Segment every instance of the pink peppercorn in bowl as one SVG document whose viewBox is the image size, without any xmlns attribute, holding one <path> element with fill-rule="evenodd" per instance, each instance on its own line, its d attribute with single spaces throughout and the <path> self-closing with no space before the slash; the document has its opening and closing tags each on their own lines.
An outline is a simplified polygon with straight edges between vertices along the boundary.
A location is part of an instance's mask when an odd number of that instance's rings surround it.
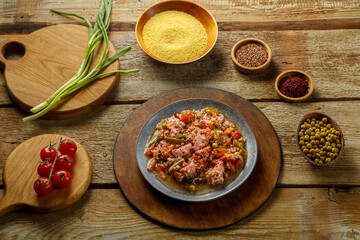
<svg viewBox="0 0 360 240">
<path fill-rule="evenodd" d="M 302 71 L 298 70 L 290 70 L 280 73 L 275 81 L 275 89 L 280 98 L 288 102 L 302 102 L 308 99 L 312 94 L 314 89 L 314 85 L 313 80 L 308 74 Z"/>
<path fill-rule="evenodd" d="M 236 43 L 233 47 L 231 53 L 232 59 L 235 66 L 239 71 L 250 74 L 258 73 L 263 71 L 268 68 L 270 64 L 272 56 L 271 50 L 269 46 L 263 41 L 258 39 L 252 38 L 246 38 Z"/>
</svg>

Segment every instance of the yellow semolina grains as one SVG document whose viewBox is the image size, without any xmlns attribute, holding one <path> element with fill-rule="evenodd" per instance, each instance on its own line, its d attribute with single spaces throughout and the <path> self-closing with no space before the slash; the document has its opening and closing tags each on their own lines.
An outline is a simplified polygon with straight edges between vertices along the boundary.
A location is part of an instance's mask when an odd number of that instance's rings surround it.
<svg viewBox="0 0 360 240">
<path fill-rule="evenodd" d="M 143 39 L 145 47 L 150 54 L 163 61 L 175 63 L 179 63 L 194 60 L 201 56 L 204 53 L 208 43 L 208 36 L 204 27 L 196 18 L 186 13 L 178 11 L 164 11 L 150 18 L 145 25 L 143 29 Z"/>
</svg>

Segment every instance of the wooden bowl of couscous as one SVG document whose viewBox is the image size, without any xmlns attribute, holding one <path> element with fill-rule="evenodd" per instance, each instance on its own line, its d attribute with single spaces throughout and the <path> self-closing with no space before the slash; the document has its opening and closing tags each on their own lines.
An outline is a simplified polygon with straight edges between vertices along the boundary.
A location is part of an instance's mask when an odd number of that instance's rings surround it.
<svg viewBox="0 0 360 240">
<path fill-rule="evenodd" d="M 217 24 L 214 18 L 205 8 L 198 4 L 192 2 L 180 0 L 166 1 L 158 3 L 145 10 L 137 22 L 135 31 L 137 40 L 144 52 L 154 59 L 164 63 L 173 64 L 184 64 L 196 61 L 205 56 L 214 47 L 218 34 L 218 29 Z"/>
</svg>

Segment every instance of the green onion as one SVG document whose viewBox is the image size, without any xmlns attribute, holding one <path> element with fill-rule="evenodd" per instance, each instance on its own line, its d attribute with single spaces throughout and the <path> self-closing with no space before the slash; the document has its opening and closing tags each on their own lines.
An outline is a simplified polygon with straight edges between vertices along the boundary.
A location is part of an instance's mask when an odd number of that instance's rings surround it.
<svg viewBox="0 0 360 240">
<path fill-rule="evenodd" d="M 30 121 L 41 117 L 55 107 L 63 98 L 86 85 L 98 79 L 117 73 L 129 73 L 138 72 L 138 69 L 113 71 L 104 73 L 100 72 L 114 62 L 120 57 L 129 51 L 131 47 L 126 47 L 108 58 L 106 58 L 109 51 L 109 46 L 108 29 L 110 25 L 110 19 L 112 4 L 111 0 L 102 0 L 94 28 L 87 19 L 79 15 L 72 13 L 67 13 L 54 10 L 50 10 L 53 12 L 61 15 L 72 16 L 79 18 L 85 21 L 89 27 L 89 41 L 84 56 L 83 60 L 79 68 L 78 72 L 44 102 L 29 110 L 34 114 L 30 116 L 23 118 L 23 121 Z M 89 72 L 89 68 L 92 62 L 94 51 L 103 39 L 104 43 L 104 48 L 100 59 L 97 65 Z"/>
</svg>

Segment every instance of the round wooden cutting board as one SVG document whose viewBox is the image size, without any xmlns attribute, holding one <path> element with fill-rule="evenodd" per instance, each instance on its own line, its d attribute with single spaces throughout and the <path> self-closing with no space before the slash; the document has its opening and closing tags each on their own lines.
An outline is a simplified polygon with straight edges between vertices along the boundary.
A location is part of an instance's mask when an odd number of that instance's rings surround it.
<svg viewBox="0 0 360 240">
<path fill-rule="evenodd" d="M 29 113 L 31 108 L 43 102 L 72 77 L 78 70 L 83 59 L 87 45 L 89 36 L 89 31 L 87 27 L 69 24 L 62 24 L 46 27 L 38 30 L 26 36 L 15 36 L 0 44 L 0 67 L 2 64 L 5 68 L 4 74 L 9 94 L 15 103 Z M 102 104 L 112 93 L 119 79 L 117 74 L 96 81 L 86 86 L 63 99 L 54 109 L 43 116 L 44 118 L 53 119 L 63 119 L 78 116 L 89 112 L 96 107 Z M 103 46 L 96 48 L 92 64 L 90 70 L 98 63 L 102 52 Z M 119 69 L 119 60 L 107 67 L 103 72 L 111 71 Z M 25 54 L 19 59 L 15 60 L 10 58 L 14 53 L 20 53 Z M 110 43 L 109 57 L 116 52 L 114 46 Z"/>
<path fill-rule="evenodd" d="M 241 220 L 255 211 L 267 200 L 275 187 L 280 172 L 281 158 L 281 149 L 278 137 L 272 125 L 263 113 L 252 103 L 232 93 L 217 89 L 207 88 L 186 88 L 165 93 L 155 97 L 144 103 L 133 113 L 129 117 L 122 127 L 118 135 L 114 150 L 114 168 L 117 179 L 124 195 L 135 208 L 156 221 L 172 227 L 184 229 L 212 229 L 227 226 Z M 136 147 L 137 137 L 143 126 L 151 116 L 164 107 L 176 101 L 193 98 L 201 98 L 214 100 L 229 106 L 242 115 L 250 126 L 255 136 L 258 147 L 258 158 L 255 168 L 249 178 L 239 188 L 225 196 L 211 201 L 195 203 L 176 200 L 166 196 L 157 191 L 145 180 L 138 167 L 136 157 Z"/>
<path fill-rule="evenodd" d="M 5 192 L 3 197 L 0 201 L 0 216 L 20 208 L 25 207 L 34 211 L 45 212 L 56 211 L 64 208 L 76 202 L 86 191 L 91 182 L 92 172 L 92 162 L 87 152 L 82 145 L 75 141 L 77 147 L 77 151 L 73 157 L 74 161 L 74 167 L 70 172 L 72 176 L 72 182 L 68 187 L 60 189 L 55 188 L 50 194 L 42 196 L 38 196 L 33 189 L 33 184 L 38 177 L 37 168 L 41 161 L 40 154 L 41 149 L 46 146 L 51 142 L 52 144 L 56 143 L 55 148 L 57 148 L 61 137 L 64 139 L 71 139 L 66 136 L 51 134 L 37 136 L 27 140 L 19 145 L 9 156 L 5 163 L 3 171 L 3 179 L 5 187 Z"/>
</svg>

